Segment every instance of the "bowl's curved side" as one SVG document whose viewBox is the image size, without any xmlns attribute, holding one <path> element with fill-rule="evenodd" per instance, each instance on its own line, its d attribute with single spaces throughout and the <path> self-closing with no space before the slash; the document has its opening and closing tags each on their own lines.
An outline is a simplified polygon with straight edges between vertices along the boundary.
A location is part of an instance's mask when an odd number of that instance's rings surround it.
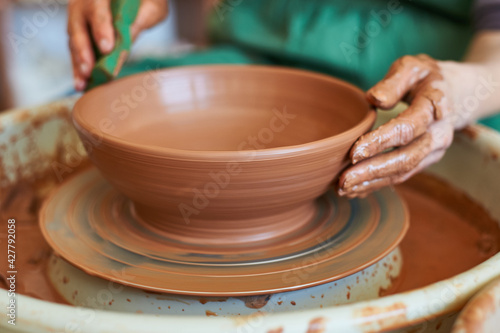
<svg viewBox="0 0 500 333">
<path fill-rule="evenodd" d="M 134 202 L 137 215 L 160 228 L 167 228 L 162 221 L 169 221 L 169 230 L 176 230 L 183 234 L 197 234 L 196 229 L 204 230 L 209 220 L 213 233 L 217 230 L 213 221 L 223 221 L 226 227 L 230 222 L 235 233 L 229 237 L 225 231 L 221 232 L 227 240 L 220 238 L 218 242 L 244 241 L 236 237 L 238 229 L 245 230 L 245 238 L 256 239 L 250 233 L 249 226 L 261 234 L 270 236 L 295 230 L 292 211 L 303 211 L 305 206 L 310 206 L 312 201 L 323 194 L 340 172 L 348 163 L 347 153 L 357 137 L 353 137 L 350 141 L 344 140 L 338 145 L 310 151 L 306 150 L 292 154 L 286 158 L 254 159 L 214 161 L 184 160 L 168 157 L 135 154 L 131 156 L 115 146 L 110 146 L 104 142 L 87 151 L 93 163 L 113 186 Z M 359 136 L 372 126 L 367 122 L 364 128 L 359 128 Z"/>
<path fill-rule="evenodd" d="M 134 202 L 137 214 L 144 219 L 159 226 L 167 219 L 172 226 L 169 230 L 189 229 L 194 233 L 198 227 L 204 226 L 203 221 L 224 221 L 227 230 L 227 221 L 234 221 L 234 231 L 252 225 L 263 234 L 273 234 L 272 229 L 287 229 L 285 214 L 309 204 L 325 192 L 332 181 L 348 163 L 348 152 L 355 140 L 370 129 L 375 119 L 375 113 L 367 103 L 361 90 L 342 81 L 323 75 L 304 71 L 260 66 L 205 66 L 161 71 L 155 75 L 162 75 L 156 98 L 160 98 L 171 80 L 187 77 L 191 85 L 204 88 L 191 88 L 192 99 L 201 98 L 196 104 L 203 104 L 204 97 L 200 97 L 212 88 L 217 92 L 218 103 L 227 90 L 231 90 L 253 80 L 253 94 L 262 90 L 254 86 L 267 76 L 276 75 L 278 83 L 289 77 L 295 81 L 294 89 L 299 89 L 301 77 L 315 84 L 321 92 L 315 96 L 300 97 L 302 107 L 321 108 L 321 113 L 313 113 L 315 118 L 329 109 L 330 101 L 322 101 L 331 90 L 338 91 L 337 95 L 342 95 L 345 110 L 337 106 L 333 109 L 338 121 L 330 116 L 329 121 L 334 126 L 336 122 L 359 120 L 355 126 L 336 135 L 303 144 L 264 149 L 225 151 L 210 151 L 188 150 L 139 144 L 108 133 L 98 128 L 102 123 L 97 109 L 92 109 L 108 90 L 114 95 L 120 92 L 108 85 L 90 92 L 75 104 L 73 120 L 91 160 L 111 184 Z M 265 96 L 271 101 L 296 97 L 278 85 L 270 84 L 268 88 L 277 90 Z M 151 74 L 142 74 L 116 83 L 114 87 L 127 87 L 141 81 Z M 202 81 L 199 76 L 210 77 L 210 72 L 224 77 L 222 81 Z M 296 121 L 308 121 L 309 111 L 297 110 Z M 275 223 L 258 220 L 264 218 L 275 217 Z M 168 104 L 166 109 L 179 107 L 178 104 Z M 219 85 L 223 85 L 225 89 L 217 90 Z M 246 74 L 252 80 L 245 80 Z M 236 102 L 235 108 L 242 103 Z"/>
<path fill-rule="evenodd" d="M 215 161 L 282 158 L 306 151 L 323 150 L 344 140 L 350 141 L 367 131 L 375 123 L 376 114 L 365 98 L 363 91 L 354 85 L 327 75 L 296 69 L 269 66 L 247 65 L 208 65 L 206 66 L 189 66 L 133 75 L 99 87 L 88 92 L 75 104 L 72 117 L 75 127 L 83 133 L 88 145 L 99 145 L 103 143 L 130 152 L 137 152 L 143 155 L 167 157 L 183 160 Z M 285 95 L 302 106 L 306 103 L 315 103 L 315 98 L 308 95 L 315 92 L 305 90 L 299 94 L 308 98 L 299 98 L 293 93 L 302 86 L 298 84 L 302 78 L 322 89 L 317 95 L 322 101 L 308 107 L 318 108 L 333 105 L 341 120 L 353 125 L 323 139 L 314 139 L 305 143 L 246 150 L 257 146 L 237 144 L 232 150 L 202 150 L 182 149 L 137 143 L 129 138 L 125 139 L 118 129 L 125 126 L 130 117 L 141 122 L 140 126 L 147 124 L 139 119 L 144 116 L 139 112 L 141 108 L 149 108 L 153 105 L 160 108 L 174 108 L 173 113 L 182 113 L 190 109 L 204 109 L 208 100 L 218 98 L 232 90 L 241 91 L 245 75 L 260 75 L 247 89 L 252 90 L 254 99 L 263 88 L 258 86 L 260 81 L 275 75 L 280 78 L 276 82 L 285 83 L 287 78 L 294 79 L 296 87 L 291 92 L 281 86 L 265 98 L 277 98 L 281 101 L 286 100 Z M 133 108 L 129 105 L 126 112 L 120 110 L 122 90 L 131 91 L 141 86 L 144 81 L 152 78 L 158 83 L 150 89 L 151 98 L 134 103 Z M 173 89 L 171 83 L 180 78 L 185 81 L 183 87 L 190 92 L 180 99 L 165 98 L 166 95 L 175 95 L 167 89 Z M 278 105 L 270 104 L 270 114 L 283 113 L 277 118 L 287 118 L 287 110 L 274 110 Z M 200 80 L 213 74 L 220 75 L 222 82 L 211 83 L 210 79 Z M 266 88 L 273 89 L 273 83 L 267 82 Z M 210 89 L 214 89 L 213 94 L 218 94 L 217 98 L 210 94 Z M 230 100 L 234 105 L 241 105 L 238 101 Z M 215 87 L 216 83 L 223 85 L 223 88 Z M 332 97 L 327 94 L 333 92 L 337 92 Z M 275 129 L 278 134 L 282 129 Z M 251 99 L 244 102 L 252 103 Z M 184 102 L 187 108 L 182 108 Z M 286 109 L 290 106 L 283 105 Z"/>
</svg>

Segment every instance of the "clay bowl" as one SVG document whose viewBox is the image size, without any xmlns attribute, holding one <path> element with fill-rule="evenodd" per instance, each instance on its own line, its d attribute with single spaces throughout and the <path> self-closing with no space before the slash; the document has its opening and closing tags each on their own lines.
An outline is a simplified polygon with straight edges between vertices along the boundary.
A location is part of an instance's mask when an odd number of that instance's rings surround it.
<svg viewBox="0 0 500 333">
<path fill-rule="evenodd" d="M 371 128 L 375 119 L 375 112 L 366 101 L 360 89 L 332 77 L 299 70 L 259 66 L 225 65 L 175 68 L 131 76 L 97 88 L 85 94 L 74 106 L 73 121 L 91 160 L 109 182 L 131 200 L 132 209 L 137 219 L 157 232 L 163 232 L 180 242 L 203 245 L 217 244 L 226 245 L 268 241 L 298 230 L 315 214 L 314 200 L 323 194 L 347 163 L 348 151 L 357 138 Z"/>
</svg>

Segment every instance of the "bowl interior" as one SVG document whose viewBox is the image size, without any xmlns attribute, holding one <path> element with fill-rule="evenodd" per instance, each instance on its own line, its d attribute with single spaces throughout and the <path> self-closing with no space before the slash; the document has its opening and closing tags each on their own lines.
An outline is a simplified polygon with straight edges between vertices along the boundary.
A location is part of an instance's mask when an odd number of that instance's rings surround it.
<svg viewBox="0 0 500 333">
<path fill-rule="evenodd" d="M 75 108 L 76 119 L 86 127 L 102 132 L 126 142 L 140 145 L 199 151 L 232 151 L 246 149 L 261 149 L 300 145 L 334 136 L 355 126 L 366 117 L 369 107 L 361 90 L 343 82 L 323 75 L 303 71 L 259 66 L 205 66 L 201 67 L 189 67 L 146 73 L 122 79 L 90 91 L 79 102 L 79 107 Z"/>
</svg>

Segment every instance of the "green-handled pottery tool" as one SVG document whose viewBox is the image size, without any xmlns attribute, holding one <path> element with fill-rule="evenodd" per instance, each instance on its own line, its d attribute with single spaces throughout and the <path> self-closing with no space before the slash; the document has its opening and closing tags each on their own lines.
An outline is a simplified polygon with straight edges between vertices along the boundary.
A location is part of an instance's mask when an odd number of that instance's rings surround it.
<svg viewBox="0 0 500 333">
<path fill-rule="evenodd" d="M 109 54 L 103 55 L 95 45 L 94 40 L 94 49 L 96 56 L 96 62 L 88 82 L 86 90 L 89 90 L 95 87 L 113 80 L 118 74 L 130 51 L 132 40 L 130 31 L 130 27 L 134 22 L 138 12 L 140 4 L 140 0 L 111 0 L 111 8 L 113 20 L 113 24 L 115 31 L 115 44 L 113 49 Z"/>
</svg>

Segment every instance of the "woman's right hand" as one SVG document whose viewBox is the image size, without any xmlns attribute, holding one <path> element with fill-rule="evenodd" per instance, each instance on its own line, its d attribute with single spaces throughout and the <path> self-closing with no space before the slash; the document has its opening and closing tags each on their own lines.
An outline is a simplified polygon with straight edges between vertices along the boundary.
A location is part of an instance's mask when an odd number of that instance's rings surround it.
<svg viewBox="0 0 500 333">
<path fill-rule="evenodd" d="M 95 57 L 92 46 L 92 38 L 102 54 L 108 54 L 114 48 L 115 38 L 115 32 L 112 23 L 112 17 L 110 5 L 110 0 L 70 0 L 68 7 L 68 25 L 69 43 L 72 61 L 75 88 L 83 91 L 89 78 L 95 62 Z M 141 4 L 135 22 L 130 26 L 132 39 L 133 40 L 144 30 L 152 27 L 166 18 L 168 11 L 168 0 L 141 0 Z"/>
</svg>

